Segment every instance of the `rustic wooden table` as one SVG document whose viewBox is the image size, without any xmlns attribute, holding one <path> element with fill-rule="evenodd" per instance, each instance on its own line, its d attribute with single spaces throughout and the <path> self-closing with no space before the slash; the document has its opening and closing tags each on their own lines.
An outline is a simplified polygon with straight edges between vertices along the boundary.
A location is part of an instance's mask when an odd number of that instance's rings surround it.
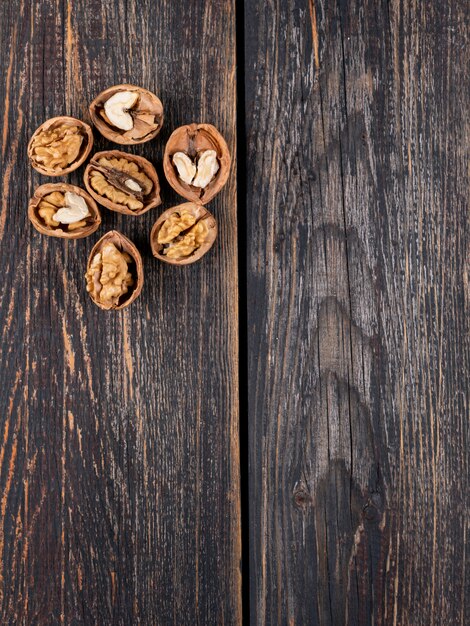
<svg viewBox="0 0 470 626">
<path fill-rule="evenodd" d="M 16 0 L 0 4 L 1 211 L 0 530 L 0 620 L 2 624 L 194 625 L 251 624 L 464 626 L 470 622 L 468 523 L 469 348 L 467 251 L 468 237 L 467 173 L 469 69 L 467 7 L 464 0 L 425 2 L 390 0 L 196 0 Z M 156 140 L 128 150 L 153 160 L 162 180 L 162 150 L 173 128 L 190 121 L 210 121 L 222 131 L 237 163 L 227 186 L 210 205 L 221 229 L 214 249 L 196 265 L 176 268 L 158 263 L 150 253 L 148 234 L 160 208 L 135 219 L 103 210 L 103 226 L 92 238 L 66 242 L 41 236 L 27 222 L 26 205 L 36 185 L 49 181 L 29 168 L 25 147 L 34 129 L 47 118 L 67 113 L 87 120 L 88 103 L 104 88 L 123 81 L 145 86 L 159 95 L 165 106 L 164 130 Z M 131 238 L 144 255 L 145 286 L 141 297 L 122 313 L 103 313 L 86 295 L 83 277 L 87 255 L 95 240 L 114 227 Z M 163 179 L 163 210 L 180 200 Z M 96 133 L 96 149 L 113 146 Z M 83 168 L 67 179 L 81 185 Z"/>
</svg>

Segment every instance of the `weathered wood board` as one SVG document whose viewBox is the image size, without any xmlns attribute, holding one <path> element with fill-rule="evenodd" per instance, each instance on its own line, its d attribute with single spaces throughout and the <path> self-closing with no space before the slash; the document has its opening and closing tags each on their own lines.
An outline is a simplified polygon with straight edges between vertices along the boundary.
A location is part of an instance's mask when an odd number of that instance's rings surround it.
<svg viewBox="0 0 470 626">
<path fill-rule="evenodd" d="M 245 3 L 245 97 L 247 145 L 247 231 L 250 476 L 251 624 L 394 625 L 453 625 L 469 623 L 468 524 L 469 345 L 468 308 L 468 98 L 469 92 L 468 7 L 464 1 L 431 2 L 295 0 Z"/>
<path fill-rule="evenodd" d="M 149 244 L 150 229 L 160 212 L 181 200 L 163 180 L 162 151 L 172 130 L 183 123 L 204 121 L 215 124 L 225 136 L 235 159 L 236 122 L 235 13 L 233 1 L 197 3 L 109 0 L 49 0 L 28 2 L 19 0 L 0 6 L 0 116 L 2 128 L 0 237 L 1 247 L 0 495 L 0 620 L 2 624 L 233 624 L 241 622 L 241 558 L 238 418 L 238 368 L 236 167 L 225 189 L 209 206 L 219 221 L 219 237 L 212 251 L 198 265 L 182 268 L 164 266 L 152 257 Z M 144 86 L 159 95 L 165 106 L 165 124 L 157 140 L 128 150 L 148 158 L 158 166 L 164 204 L 139 218 L 128 217 L 102 209 L 103 225 L 91 238 L 66 242 L 40 236 L 27 221 L 27 202 L 36 185 L 49 180 L 30 169 L 26 154 L 27 141 L 36 127 L 49 117 L 66 114 L 88 119 L 88 104 L 104 88 L 124 81 Z M 126 311 L 106 313 L 94 306 L 85 291 L 84 272 L 89 251 L 101 235 L 114 228 L 128 236 L 144 254 L 145 285 L 141 296 Z M 115 147 L 95 133 L 96 150 Z M 83 167 L 68 179 L 82 185 Z"/>
</svg>

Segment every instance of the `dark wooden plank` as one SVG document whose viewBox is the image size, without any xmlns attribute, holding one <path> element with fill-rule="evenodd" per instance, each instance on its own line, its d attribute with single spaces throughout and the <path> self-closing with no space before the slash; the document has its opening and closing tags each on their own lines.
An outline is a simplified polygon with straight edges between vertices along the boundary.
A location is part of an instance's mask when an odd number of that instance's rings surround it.
<svg viewBox="0 0 470 626">
<path fill-rule="evenodd" d="M 166 119 L 160 138 L 131 150 L 155 161 L 161 179 L 163 146 L 173 128 L 192 121 L 209 121 L 221 129 L 235 157 L 235 16 L 233 0 L 212 2 L 152 1 L 49 0 L 29 2 L 19 1 L 1 3 L 0 117 L 2 121 L 1 296 L 1 425 L 0 620 L 2 624 L 239 624 L 241 606 L 238 429 L 238 349 L 235 166 L 228 186 L 210 205 L 219 220 L 220 233 L 214 249 L 199 264 L 184 268 L 166 267 L 151 257 L 148 235 L 160 208 L 134 220 L 103 209 L 104 225 L 90 238 L 70 243 L 43 237 L 31 228 L 26 215 L 27 201 L 35 186 L 47 181 L 29 168 L 26 158 L 26 142 L 35 128 L 48 117 L 66 113 L 86 119 L 88 102 L 102 89 L 116 83 L 133 82 L 155 91 L 164 102 Z M 141 297 L 125 312 L 108 314 L 94 306 L 84 290 L 86 256 L 96 240 L 111 227 L 122 231 L 134 241 L 144 255 L 145 286 Z M 165 183 L 161 211 L 180 200 Z M 82 170 L 70 176 L 71 182 L 81 183 Z M 113 145 L 97 137 L 96 149 Z"/>
<path fill-rule="evenodd" d="M 248 150 L 247 171 L 247 233 L 250 471 L 250 574 L 253 624 L 328 624 L 453 625 L 469 623 L 468 523 L 468 376 L 469 372 L 468 283 L 465 264 L 468 245 L 466 151 L 469 137 L 466 110 L 469 58 L 466 40 L 466 3 L 460 0 L 426 3 L 377 0 L 276 0 L 245 2 L 245 96 Z"/>
</svg>

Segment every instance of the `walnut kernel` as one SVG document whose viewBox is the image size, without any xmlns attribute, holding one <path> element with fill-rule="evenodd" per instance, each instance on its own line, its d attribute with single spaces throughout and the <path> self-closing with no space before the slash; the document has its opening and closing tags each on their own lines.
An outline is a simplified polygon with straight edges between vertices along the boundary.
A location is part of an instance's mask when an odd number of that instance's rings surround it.
<svg viewBox="0 0 470 626">
<path fill-rule="evenodd" d="M 96 253 L 86 274 L 87 284 L 87 291 L 91 294 L 93 298 L 109 308 L 116 305 L 121 297 L 128 292 L 129 288 L 133 283 L 132 275 L 128 270 L 128 265 L 133 261 L 127 253 L 119 251 L 114 244 L 110 242 L 104 245 L 99 252 Z"/>
<path fill-rule="evenodd" d="M 117 143 L 131 145 L 145 142 L 158 135 L 163 123 L 163 105 L 157 96 L 144 88 L 132 85 L 117 85 L 107 89 L 99 94 L 90 105 L 89 110 L 93 122 L 100 132 L 107 138 Z"/>
<path fill-rule="evenodd" d="M 196 175 L 197 171 L 197 167 L 195 163 L 190 159 L 188 155 L 183 152 L 176 152 L 173 156 L 173 163 L 177 170 L 179 176 L 186 184 L 191 184 Z"/>
<path fill-rule="evenodd" d="M 28 147 L 28 155 L 34 168 L 44 174 L 56 176 L 71 172 L 82 164 L 91 150 L 93 139 L 91 128 L 83 122 L 70 117 L 58 117 L 47 121 L 35 131 Z"/>
<path fill-rule="evenodd" d="M 227 181 L 230 170 L 230 156 L 227 145 L 224 139 L 214 126 L 207 124 L 190 124 L 176 129 L 170 137 L 165 148 L 163 165 L 166 178 L 172 187 L 180 194 L 189 200 L 206 204 L 220 191 Z"/>
<path fill-rule="evenodd" d="M 57 237 L 73 239 L 84 237 L 94 232 L 99 226 L 101 222 L 101 217 L 97 206 L 93 199 L 82 189 L 65 183 L 45 184 L 36 189 L 35 193 L 29 204 L 28 215 L 35 228 L 43 234 Z"/>
<path fill-rule="evenodd" d="M 196 217 L 187 211 L 181 211 L 181 213 L 175 212 L 169 216 L 160 228 L 157 239 L 158 243 L 163 244 L 167 244 L 171 242 L 183 231 L 194 225 L 196 221 Z"/>
<path fill-rule="evenodd" d="M 205 242 L 209 229 L 206 223 L 202 221 L 193 226 L 183 235 L 175 238 L 162 252 L 169 258 L 174 259 L 188 257 Z"/>
<path fill-rule="evenodd" d="M 139 294 L 142 288 L 143 280 L 142 259 L 136 247 L 126 237 L 115 231 L 111 231 L 102 237 L 93 248 L 89 257 L 86 275 L 86 288 L 93 301 L 102 309 L 121 309 L 129 305 Z"/>
<path fill-rule="evenodd" d="M 104 102 L 104 111 L 109 122 L 116 127 L 123 130 L 128 131 L 132 129 L 134 125 L 133 119 L 129 111 L 136 103 L 139 96 L 137 92 L 126 91 L 122 91 L 116 93 Z"/>
<path fill-rule="evenodd" d="M 219 169 L 219 163 L 217 158 L 217 154 L 215 150 L 205 150 L 198 154 L 197 174 L 192 183 L 192 185 L 203 189 L 213 180 Z"/>
<path fill-rule="evenodd" d="M 217 233 L 217 226 L 214 218 L 202 205 L 195 203 L 186 203 L 167 210 L 155 223 L 151 233 L 151 245 L 154 256 L 166 262 L 180 265 L 192 263 L 202 257 L 214 243 Z"/>
<path fill-rule="evenodd" d="M 178 152 L 173 155 L 173 162 L 180 178 L 184 182 L 195 187 L 204 188 L 213 180 L 219 168 L 216 150 L 206 150 L 201 152 L 197 156 L 197 163 L 193 161 L 184 152 Z"/>
<path fill-rule="evenodd" d="M 127 206 L 130 210 L 138 210 L 144 207 L 143 203 L 132 196 L 121 191 L 108 182 L 104 175 L 100 172 L 96 171 L 92 171 L 90 177 L 90 186 L 101 196 L 107 198 L 113 203 Z"/>
<path fill-rule="evenodd" d="M 160 204 L 159 185 L 158 177 L 151 163 L 142 157 L 116 151 L 100 152 L 94 156 L 85 171 L 85 185 L 93 197 L 101 204 L 112 210 L 124 213 L 138 215 L 143 213 L 151 208 Z"/>
</svg>

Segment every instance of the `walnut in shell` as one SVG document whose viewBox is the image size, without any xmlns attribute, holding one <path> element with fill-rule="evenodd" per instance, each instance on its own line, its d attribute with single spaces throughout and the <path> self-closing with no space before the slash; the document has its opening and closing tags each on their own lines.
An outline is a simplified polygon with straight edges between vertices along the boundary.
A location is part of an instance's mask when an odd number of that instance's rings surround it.
<svg viewBox="0 0 470 626">
<path fill-rule="evenodd" d="M 70 117 L 62 116 L 47 120 L 35 131 L 28 145 L 27 151 L 32 167 L 41 173 L 50 176 L 61 176 L 73 171 L 83 164 L 90 152 L 93 144 L 93 135 L 91 127 L 83 121 Z"/>
<path fill-rule="evenodd" d="M 141 292 L 143 284 L 143 267 L 141 255 L 133 243 L 118 231 L 109 231 L 94 246 L 89 256 L 86 275 L 87 290 L 94 303 L 101 308 L 106 310 L 115 309 L 123 309 L 133 302 Z"/>
<path fill-rule="evenodd" d="M 209 211 L 199 203 L 188 202 L 171 208 L 164 212 L 155 223 L 151 231 L 150 240 L 152 251 L 155 257 L 167 263 L 178 265 L 188 265 L 198 260 L 212 247 L 217 235 L 217 225 L 215 219 Z"/>
<path fill-rule="evenodd" d="M 180 127 L 173 132 L 166 145 L 163 164 L 165 175 L 171 186 L 181 195 L 189 200 L 206 204 L 220 191 L 227 181 L 230 169 L 231 158 L 225 140 L 215 127 L 209 124 L 191 124 Z"/>
<path fill-rule="evenodd" d="M 92 102 L 89 108 L 91 119 L 101 134 L 110 140 L 120 144 L 130 145 L 143 143 L 153 138 L 160 132 L 163 122 L 163 105 L 157 96 L 144 88 L 132 85 L 124 84 L 110 87 L 99 94 Z"/>
<path fill-rule="evenodd" d="M 85 186 L 94 199 L 102 205 L 111 210 L 130 215 L 140 215 L 161 204 L 159 179 L 153 165 L 143 157 L 122 152 L 115 150 L 96 153 L 87 166 L 84 175 Z"/>
<path fill-rule="evenodd" d="M 101 216 L 96 203 L 83 189 L 66 183 L 48 183 L 38 187 L 30 201 L 28 209 L 28 216 L 36 230 L 43 234 L 54 237 L 73 239 L 83 238 L 95 232 L 101 224 Z"/>
</svg>

